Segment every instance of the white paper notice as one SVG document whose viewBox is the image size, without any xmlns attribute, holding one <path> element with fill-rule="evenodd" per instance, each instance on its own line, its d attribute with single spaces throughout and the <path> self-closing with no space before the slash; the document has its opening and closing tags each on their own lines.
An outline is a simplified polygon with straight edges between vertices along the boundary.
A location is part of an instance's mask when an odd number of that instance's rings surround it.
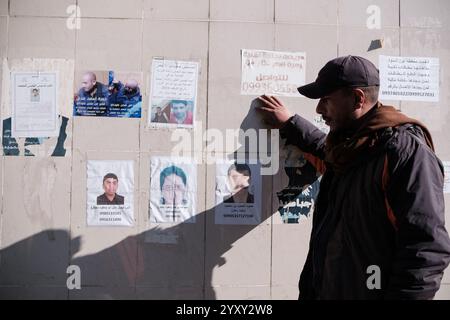
<svg viewBox="0 0 450 320">
<path fill-rule="evenodd" d="M 94 160 L 87 161 L 87 226 L 132 226 L 134 222 L 133 205 L 134 207 L 134 176 L 133 161 L 129 160 L 104 160 L 100 161 Z"/>
<path fill-rule="evenodd" d="M 221 163 L 216 165 L 216 193 L 215 224 L 241 224 L 246 225 L 259 224 L 261 220 L 261 185 L 260 164 L 244 164 L 231 162 Z"/>
<path fill-rule="evenodd" d="M 444 193 L 450 193 L 450 161 L 443 161 L 445 177 L 444 178 Z"/>
<path fill-rule="evenodd" d="M 57 72 L 11 72 L 12 94 L 12 137 L 54 137 L 58 136 L 59 130 L 59 124 L 57 120 L 57 112 L 56 97 L 58 90 L 58 79 Z"/>
<path fill-rule="evenodd" d="M 379 55 L 380 84 L 380 99 L 393 100 L 427 101 L 434 102 L 439 101 L 439 58 L 421 57 L 403 57 L 387 56 Z"/>
<path fill-rule="evenodd" d="M 150 103 L 150 109 L 148 123 L 159 126 L 170 127 L 193 127 L 196 105 L 199 63 L 191 61 L 181 61 L 160 59 L 154 58 L 152 62 L 151 96 Z"/>
<path fill-rule="evenodd" d="M 264 94 L 280 96 L 300 97 L 297 88 L 305 83 L 305 74 L 306 54 L 303 52 L 281 52 L 258 50 L 252 50 L 242 49 L 242 57 L 241 94 L 246 95 L 257 95 Z"/>
<path fill-rule="evenodd" d="M 151 176 L 150 185 L 150 222 L 155 223 L 175 223 L 184 222 L 195 223 L 197 179 L 197 175 L 196 166 L 193 159 L 178 157 L 152 157 L 150 167 Z"/>
</svg>

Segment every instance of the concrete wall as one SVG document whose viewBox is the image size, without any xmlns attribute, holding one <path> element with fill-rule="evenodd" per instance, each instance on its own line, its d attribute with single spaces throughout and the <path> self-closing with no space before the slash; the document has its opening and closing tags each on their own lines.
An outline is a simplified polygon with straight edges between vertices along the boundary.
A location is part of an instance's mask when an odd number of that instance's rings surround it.
<svg viewBox="0 0 450 320">
<path fill-rule="evenodd" d="M 402 111 L 425 122 L 431 129 L 440 159 L 450 160 L 449 128 L 450 82 L 450 2 L 446 0 L 316 0 L 94 0 L 0 0 L 0 57 L 7 60 L 0 69 L 20 70 L 28 65 L 23 59 L 64 59 L 57 67 L 66 70 L 63 90 L 73 90 L 73 74 L 82 70 L 116 70 L 144 72 L 143 119 L 71 117 L 70 98 L 61 103 L 60 112 L 70 117 L 65 157 L 0 157 L 0 177 L 2 184 L 0 227 L 0 266 L 2 270 L 0 281 L 0 298 L 74 299 L 87 298 L 119 299 L 297 299 L 297 281 L 307 253 L 312 218 L 297 224 L 277 224 L 273 213 L 278 205 L 275 193 L 285 181 L 280 175 L 263 177 L 263 222 L 256 226 L 215 225 L 214 220 L 214 166 L 198 165 L 197 222 L 156 231 L 148 220 L 150 156 L 170 154 L 173 145 L 169 142 L 173 129 L 148 129 L 147 122 L 150 65 L 153 56 L 201 61 L 196 119 L 202 121 L 203 129 L 216 128 L 222 131 L 242 127 L 244 119 L 256 122 L 256 117 L 250 106 L 255 97 L 240 95 L 240 48 L 306 52 L 306 82 L 313 81 L 324 63 L 336 56 L 351 54 L 365 56 L 378 65 L 378 55 L 428 56 L 440 58 L 440 100 L 436 103 L 385 101 L 401 107 Z M 133 160 L 135 171 L 135 227 L 86 227 L 86 161 L 103 159 Z M 313 121 L 315 114 L 315 101 L 299 98 L 283 98 L 292 110 Z M 67 290 L 66 267 L 73 264 L 81 268 L 82 290 Z M 76 3 L 81 8 L 81 28 L 70 30 L 66 25 L 68 15 L 65 8 Z M 376 4 L 381 10 L 381 29 L 369 29 L 365 23 L 369 16 L 365 9 Z M 450 299 L 450 272 L 446 273 L 438 298 Z M 172 244 L 153 241 L 152 231 L 175 239 Z M 371 40 L 384 39 L 384 48 L 368 51 Z M 446 194 L 447 225 L 450 230 L 450 195 Z M 2 104 L 2 116 L 6 116 L 9 106 L 6 102 Z M 201 156 L 205 151 L 205 144 L 193 154 Z M 235 152 L 224 148 L 225 155 Z"/>
</svg>

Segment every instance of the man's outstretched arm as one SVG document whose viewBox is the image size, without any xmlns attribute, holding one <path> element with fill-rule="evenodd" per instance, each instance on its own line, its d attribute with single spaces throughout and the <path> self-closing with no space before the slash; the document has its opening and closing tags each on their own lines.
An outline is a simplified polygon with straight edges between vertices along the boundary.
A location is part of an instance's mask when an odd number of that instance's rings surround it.
<svg viewBox="0 0 450 320">
<path fill-rule="evenodd" d="M 310 122 L 297 114 L 293 115 L 284 105 L 279 99 L 273 96 L 264 96 L 257 97 L 262 103 L 264 105 L 258 108 L 263 114 L 268 122 L 275 128 L 280 129 L 281 137 L 287 139 L 287 144 L 291 144 L 296 146 L 304 152 L 308 153 L 317 158 L 323 160 L 324 158 L 324 150 L 326 134 L 324 133 Z"/>
</svg>

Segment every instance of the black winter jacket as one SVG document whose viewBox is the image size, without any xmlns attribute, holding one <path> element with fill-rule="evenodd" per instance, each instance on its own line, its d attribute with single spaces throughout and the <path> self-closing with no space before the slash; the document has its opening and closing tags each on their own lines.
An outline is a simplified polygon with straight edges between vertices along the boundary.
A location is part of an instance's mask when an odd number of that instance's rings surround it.
<svg viewBox="0 0 450 320">
<path fill-rule="evenodd" d="M 421 129 L 413 125 L 404 125 L 397 128 L 385 128 L 376 153 L 364 156 L 342 175 L 336 175 L 330 167 L 326 169 L 321 181 L 320 189 L 313 216 L 313 225 L 307 258 L 299 282 L 300 299 L 432 299 L 439 288 L 443 273 L 450 261 L 450 240 L 444 225 L 443 168 L 441 162 L 426 144 Z M 326 135 L 304 118 L 294 115 L 281 131 L 281 135 L 287 139 L 287 143 L 295 145 L 305 152 L 319 159 L 324 159 L 324 146 Z M 375 278 L 380 275 L 379 284 Z"/>
</svg>

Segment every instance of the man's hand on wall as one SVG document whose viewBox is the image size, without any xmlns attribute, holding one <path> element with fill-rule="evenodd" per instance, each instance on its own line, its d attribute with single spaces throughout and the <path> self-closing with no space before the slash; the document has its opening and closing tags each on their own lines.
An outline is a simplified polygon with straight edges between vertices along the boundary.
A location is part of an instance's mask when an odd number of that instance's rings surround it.
<svg viewBox="0 0 450 320">
<path fill-rule="evenodd" d="M 275 128 L 280 128 L 291 118 L 292 114 L 283 104 L 279 99 L 273 96 L 263 95 L 257 98 L 262 102 L 262 105 L 257 107 L 257 110 L 261 111 L 264 117 L 265 121 L 271 125 Z"/>
</svg>

